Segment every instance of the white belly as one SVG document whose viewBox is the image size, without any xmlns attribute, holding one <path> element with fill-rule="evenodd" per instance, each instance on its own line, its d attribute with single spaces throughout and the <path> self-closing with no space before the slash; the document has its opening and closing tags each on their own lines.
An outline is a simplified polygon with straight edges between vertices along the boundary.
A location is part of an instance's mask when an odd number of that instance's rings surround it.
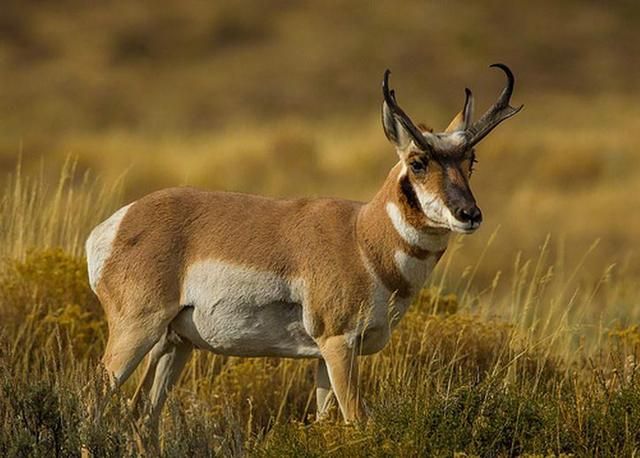
<svg viewBox="0 0 640 458">
<path fill-rule="evenodd" d="M 301 282 L 289 280 L 271 273 L 255 270 L 219 261 L 203 261 L 190 266 L 185 276 L 181 301 L 186 307 L 171 324 L 172 329 L 198 346 L 224 355 L 244 356 L 319 357 L 320 353 L 315 343 L 305 329 L 302 306 L 304 293 Z"/>
</svg>

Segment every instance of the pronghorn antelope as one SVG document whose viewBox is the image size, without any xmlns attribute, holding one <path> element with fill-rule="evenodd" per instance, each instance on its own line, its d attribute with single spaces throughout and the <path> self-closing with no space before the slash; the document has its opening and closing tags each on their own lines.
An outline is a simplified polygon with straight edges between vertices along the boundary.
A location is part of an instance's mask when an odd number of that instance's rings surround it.
<svg viewBox="0 0 640 458">
<path fill-rule="evenodd" d="M 317 408 L 321 415 L 332 390 L 346 422 L 362 419 L 365 414 L 357 389 L 357 357 L 383 350 L 392 330 L 444 252 L 451 232 L 473 233 L 483 220 L 468 183 L 475 157 L 474 146 L 503 121 L 522 109 L 509 106 L 515 79 L 507 66 L 495 63 L 507 76 L 507 84 L 495 104 L 477 121 L 472 123 L 473 95 L 467 88 L 464 107 L 442 134 L 418 128 L 398 105 L 393 90 L 389 90 L 389 70 L 384 73 L 382 113 L 383 130 L 400 158 L 375 196 L 367 203 L 328 198 L 283 200 L 233 193 L 203 191 L 190 188 L 173 188 L 154 192 L 122 208 L 93 230 L 86 243 L 90 284 L 104 306 L 110 334 L 102 362 L 115 389 L 125 381 L 148 352 L 148 366 L 134 398 L 134 406 L 143 397 L 148 398 L 150 416 L 155 425 L 169 389 L 176 382 L 193 349 L 203 349 L 225 355 L 253 357 L 266 356 L 317 359 Z"/>
</svg>

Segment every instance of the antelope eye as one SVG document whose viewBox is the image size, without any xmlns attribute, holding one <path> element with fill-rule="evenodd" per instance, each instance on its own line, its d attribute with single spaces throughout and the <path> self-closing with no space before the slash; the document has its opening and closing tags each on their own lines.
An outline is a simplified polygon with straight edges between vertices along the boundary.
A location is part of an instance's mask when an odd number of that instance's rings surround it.
<svg viewBox="0 0 640 458">
<path fill-rule="evenodd" d="M 416 174 L 421 174 L 425 172 L 426 170 L 426 164 L 423 162 L 419 160 L 412 160 L 409 164 L 410 167 L 412 172 Z"/>
</svg>

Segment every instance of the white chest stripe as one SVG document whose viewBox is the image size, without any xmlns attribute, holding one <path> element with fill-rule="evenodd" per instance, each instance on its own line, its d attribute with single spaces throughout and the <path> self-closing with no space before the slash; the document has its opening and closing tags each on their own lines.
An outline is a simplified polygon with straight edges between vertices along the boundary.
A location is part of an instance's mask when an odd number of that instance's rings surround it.
<svg viewBox="0 0 640 458">
<path fill-rule="evenodd" d="M 364 316 L 359 320 L 358 324 L 354 330 L 347 335 L 350 342 L 356 342 L 356 339 L 364 334 L 365 329 L 377 329 L 384 332 L 382 336 L 378 336 L 382 347 L 389 337 L 389 332 L 399 321 L 406 312 L 411 302 L 412 298 L 400 298 L 396 296 L 395 292 L 388 290 L 382 281 L 375 272 L 375 270 L 365 253 L 360 249 L 360 255 L 364 265 L 372 280 L 372 289 L 370 295 L 370 302 L 364 310 Z"/>
<path fill-rule="evenodd" d="M 409 282 L 412 287 L 422 287 L 428 276 L 433 271 L 436 261 L 436 256 L 430 256 L 425 259 L 419 259 L 411 256 L 401 250 L 396 250 L 394 254 L 395 262 L 403 277 Z"/>
<path fill-rule="evenodd" d="M 446 248 L 448 240 L 448 234 L 440 235 L 434 235 L 422 233 L 408 223 L 404 218 L 398 206 L 392 202 L 386 203 L 386 211 L 395 229 L 402 239 L 406 241 L 409 245 L 433 252 L 439 252 Z"/>
</svg>

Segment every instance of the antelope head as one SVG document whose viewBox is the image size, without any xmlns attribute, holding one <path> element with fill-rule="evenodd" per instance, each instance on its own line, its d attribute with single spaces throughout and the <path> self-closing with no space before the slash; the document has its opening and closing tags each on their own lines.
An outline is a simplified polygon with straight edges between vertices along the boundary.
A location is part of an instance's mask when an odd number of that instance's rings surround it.
<svg viewBox="0 0 640 458">
<path fill-rule="evenodd" d="M 400 179 L 408 198 L 408 205 L 416 214 L 421 229 L 441 228 L 463 233 L 473 233 L 482 223 L 482 214 L 471 191 L 469 182 L 475 161 L 475 146 L 500 123 L 518 113 L 523 107 L 513 108 L 509 103 L 514 87 L 515 79 L 510 69 L 505 64 L 494 64 L 490 66 L 498 68 L 506 74 L 507 83 L 495 104 L 484 113 L 476 122 L 472 122 L 473 96 L 469 89 L 465 89 L 465 101 L 463 109 L 454 118 L 444 132 L 434 133 L 416 126 L 409 117 L 398 105 L 394 91 L 389 88 L 389 69 L 385 72 L 382 85 L 383 93 L 382 119 L 385 135 L 395 147 L 403 166 Z"/>
</svg>

